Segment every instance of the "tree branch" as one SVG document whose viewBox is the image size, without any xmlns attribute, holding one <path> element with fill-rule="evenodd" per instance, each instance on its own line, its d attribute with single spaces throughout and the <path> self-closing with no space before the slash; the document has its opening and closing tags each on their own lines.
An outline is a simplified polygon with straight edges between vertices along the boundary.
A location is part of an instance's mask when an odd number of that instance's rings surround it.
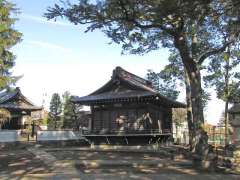
<svg viewBox="0 0 240 180">
<path fill-rule="evenodd" d="M 228 41 L 230 42 L 225 43 L 222 47 L 210 50 L 204 53 L 202 53 L 198 59 L 197 63 L 200 65 L 204 62 L 205 59 L 211 56 L 224 51 L 227 47 L 228 46 L 232 43 L 234 42 L 232 41 Z"/>
<path fill-rule="evenodd" d="M 138 22 L 134 16 L 133 14 L 129 14 L 127 8 L 126 10 L 125 5 L 123 1 L 121 0 L 119 2 L 119 4 L 121 7 L 125 15 L 125 18 L 121 18 L 121 20 L 126 20 L 124 21 L 132 22 L 135 26 L 140 28 L 143 29 L 159 28 L 166 32 L 172 36 L 174 35 L 174 31 L 171 29 L 163 26 L 163 25 L 151 23 L 152 24 L 145 24 L 145 25 Z"/>
</svg>

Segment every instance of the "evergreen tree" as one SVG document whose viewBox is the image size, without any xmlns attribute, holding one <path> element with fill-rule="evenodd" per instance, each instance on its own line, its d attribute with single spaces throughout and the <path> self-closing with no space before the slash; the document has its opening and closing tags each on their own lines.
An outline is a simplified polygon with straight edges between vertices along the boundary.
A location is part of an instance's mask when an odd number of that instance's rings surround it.
<svg viewBox="0 0 240 180">
<path fill-rule="evenodd" d="M 5 88 L 9 85 L 15 82 L 16 79 L 13 77 L 11 77 L 11 73 L 10 70 L 14 65 L 15 56 L 13 54 L 10 49 L 20 41 L 21 39 L 22 34 L 16 30 L 14 28 L 14 24 L 17 20 L 12 16 L 17 14 L 17 10 L 14 6 L 14 5 L 9 2 L 5 0 L 1 0 L 0 3 L 0 90 L 4 89 Z"/>
<path fill-rule="evenodd" d="M 63 101 L 62 99 L 63 109 L 64 109 L 66 103 L 70 100 L 71 96 L 70 92 L 69 91 L 65 91 L 62 96 Z"/>
<path fill-rule="evenodd" d="M 70 128 L 74 128 L 75 119 L 73 119 L 74 106 L 72 102 L 70 100 L 70 94 L 69 92 L 65 92 L 63 96 L 64 101 L 65 101 L 63 105 L 63 127 L 68 129 Z"/>
<path fill-rule="evenodd" d="M 79 130 L 79 129 L 82 124 L 82 116 L 81 112 L 82 106 L 78 105 L 79 104 L 74 104 L 69 100 L 66 105 L 64 109 L 64 128 L 69 128 L 77 130 Z"/>
<path fill-rule="evenodd" d="M 21 39 L 22 34 L 16 30 L 15 30 L 13 26 L 16 21 L 16 19 L 12 18 L 12 15 L 16 14 L 17 10 L 14 6 L 14 5 L 9 2 L 5 0 L 1 0 L 0 3 L 0 91 L 6 88 L 17 80 L 19 78 L 12 77 L 11 74 L 10 70 L 14 65 L 15 56 L 13 54 L 10 50 L 13 46 L 17 44 Z M 0 130 L 1 128 L 1 124 L 10 119 L 10 113 L 5 109 L 0 109 Z"/>
<path fill-rule="evenodd" d="M 61 118 L 62 108 L 62 104 L 61 99 L 58 93 L 54 93 L 52 96 L 50 103 L 50 107 L 49 118 L 48 125 L 49 129 L 54 129 L 56 130 L 57 128 L 61 128 Z"/>
<path fill-rule="evenodd" d="M 148 70 L 146 77 L 147 77 L 147 80 L 151 82 L 154 89 L 160 93 L 161 94 L 173 100 L 175 100 L 177 99 L 180 92 L 175 89 L 177 89 L 176 84 L 175 82 L 163 77 L 161 73 L 157 73 L 151 70 Z"/>
<path fill-rule="evenodd" d="M 79 128 L 82 124 L 82 122 L 80 122 L 84 119 L 82 119 L 83 113 L 81 113 L 82 107 L 81 105 L 75 104 L 71 102 L 71 95 L 67 90 L 63 95 L 63 127 L 66 128 L 70 129 L 74 129 L 78 130 Z"/>
<path fill-rule="evenodd" d="M 11 74 L 10 70 L 14 65 L 15 56 L 13 54 L 10 49 L 20 41 L 21 39 L 22 34 L 13 28 L 16 21 L 16 19 L 12 16 L 17 14 L 17 10 L 14 5 L 9 2 L 5 0 L 1 0 L 0 3 L 0 90 L 2 90 L 16 81 L 17 79 L 11 76 Z"/>
<path fill-rule="evenodd" d="M 215 60 L 210 62 L 210 66 L 208 68 L 208 75 L 204 77 L 205 82 L 208 86 L 212 87 L 216 87 L 215 88 L 217 95 L 217 97 L 225 102 L 224 118 L 225 130 L 225 145 L 229 144 L 228 143 L 228 111 L 229 103 L 233 103 L 238 101 L 240 98 L 240 74 L 237 68 L 239 68 L 240 60 L 240 54 L 238 49 L 229 45 L 226 51 L 220 54 L 213 59 Z"/>
</svg>

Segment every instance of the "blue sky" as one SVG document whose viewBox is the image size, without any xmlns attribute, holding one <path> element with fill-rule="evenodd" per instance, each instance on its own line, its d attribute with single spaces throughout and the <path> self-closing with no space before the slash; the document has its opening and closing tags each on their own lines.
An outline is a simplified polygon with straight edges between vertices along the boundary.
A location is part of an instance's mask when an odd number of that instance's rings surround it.
<svg viewBox="0 0 240 180">
<path fill-rule="evenodd" d="M 65 62 L 72 63 L 76 62 L 87 63 L 117 63 L 121 61 L 120 63 L 132 63 L 141 64 L 148 63 L 154 64 L 160 61 L 155 55 L 164 54 L 158 51 L 151 53 L 143 57 L 135 56 L 120 56 L 121 47 L 115 44 L 109 45 L 110 40 L 104 36 L 104 34 L 98 31 L 90 33 L 84 33 L 85 28 L 80 26 L 75 26 L 67 22 L 60 19 L 56 22 L 52 21 L 48 21 L 42 17 L 43 14 L 49 6 L 53 5 L 56 0 L 43 0 L 39 1 L 25 0 L 12 0 L 20 9 L 21 13 L 19 16 L 19 20 L 17 23 L 16 28 L 24 34 L 22 43 L 17 46 L 18 50 L 18 56 L 22 56 L 24 53 L 24 62 L 34 62 L 32 57 L 35 56 L 35 62 L 42 63 L 67 63 Z M 61 52 L 61 55 L 65 53 L 68 58 L 60 56 L 60 59 L 55 58 L 50 61 L 49 60 L 41 57 L 48 55 L 56 55 L 55 52 L 50 52 L 55 48 Z M 36 51 L 31 51 L 39 45 L 38 53 L 43 56 L 36 57 Z M 164 50 L 165 58 L 161 58 L 161 61 L 165 61 L 167 56 L 167 51 Z M 30 49 L 26 55 L 25 49 Z M 46 48 L 42 47 L 46 44 Z M 85 61 L 87 57 L 89 61 Z"/>
<path fill-rule="evenodd" d="M 13 75 L 23 75 L 23 77 L 17 84 L 22 90 L 25 95 L 38 105 L 42 105 L 43 99 L 45 100 L 45 105 L 47 108 L 52 93 L 57 92 L 61 94 L 65 91 L 70 91 L 72 94 L 81 96 L 86 95 L 97 89 L 109 80 L 113 69 L 117 66 L 121 66 L 127 70 L 140 76 L 144 77 L 148 69 L 159 71 L 167 64 L 168 52 L 166 49 L 161 49 L 142 56 L 130 55 L 121 56 L 121 46 L 114 44 L 109 45 L 110 40 L 101 32 L 97 31 L 90 33 L 84 33 L 84 27 L 75 26 L 65 21 L 60 19 L 56 22 L 52 21 L 48 21 L 43 17 L 43 13 L 46 12 L 47 7 L 52 6 L 56 0 L 12 0 L 20 10 L 19 20 L 14 27 L 23 33 L 23 41 L 13 48 L 14 53 L 17 57 L 15 66 L 13 69 Z M 215 111 L 206 112 L 208 118 L 212 122 L 216 121 L 216 116 L 218 117 L 222 109 L 222 102 L 214 99 L 209 105 L 219 104 Z M 184 91 L 179 99 L 184 100 Z"/>
</svg>

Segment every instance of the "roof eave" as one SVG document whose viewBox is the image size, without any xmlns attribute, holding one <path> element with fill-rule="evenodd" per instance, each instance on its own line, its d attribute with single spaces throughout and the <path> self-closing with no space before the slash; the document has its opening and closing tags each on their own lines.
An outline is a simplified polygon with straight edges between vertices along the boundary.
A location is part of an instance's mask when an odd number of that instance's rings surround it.
<svg viewBox="0 0 240 180">
<path fill-rule="evenodd" d="M 126 102 L 128 98 L 129 99 L 131 100 L 128 100 L 132 102 L 135 101 L 139 101 L 141 99 L 147 98 L 151 98 L 153 99 L 159 96 L 156 95 L 147 95 L 149 96 L 133 97 L 126 97 L 116 98 L 108 99 L 90 100 L 85 100 L 83 99 L 89 96 L 80 97 L 82 98 L 76 97 L 72 98 L 71 102 L 72 101 L 74 103 L 84 105 L 99 104 L 103 103 L 118 102 Z M 159 101 L 165 104 L 169 107 L 174 108 L 186 108 L 186 104 L 176 101 L 171 100 L 165 97 L 159 97 L 164 101 Z M 158 101 L 157 99 L 156 101 Z"/>
</svg>

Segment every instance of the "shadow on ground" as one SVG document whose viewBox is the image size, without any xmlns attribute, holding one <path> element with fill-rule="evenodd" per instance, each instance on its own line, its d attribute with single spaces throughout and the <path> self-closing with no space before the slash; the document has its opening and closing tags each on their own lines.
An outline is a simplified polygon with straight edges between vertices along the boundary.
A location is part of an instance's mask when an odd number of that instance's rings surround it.
<svg viewBox="0 0 240 180">
<path fill-rule="evenodd" d="M 44 164 L 44 162 L 26 150 L 8 150 L 4 151 L 0 151 L 0 170 L 1 174 L 6 174 L 10 176 L 15 179 L 21 179 L 27 174 L 39 174 L 50 173 L 52 170 L 51 166 Z M 3 179 L 3 177 L 0 178 Z"/>
<path fill-rule="evenodd" d="M 84 179 L 109 180 L 113 179 L 115 180 L 122 179 L 126 180 L 128 179 L 132 180 L 136 179 L 143 180 L 157 179 L 174 180 L 233 180 L 239 180 L 240 176 L 231 174 L 227 174 L 223 171 L 217 172 L 209 172 L 196 170 L 192 166 L 191 161 L 181 158 L 173 158 L 164 156 L 158 153 L 132 152 L 117 152 L 111 151 L 105 152 L 101 151 L 75 150 L 61 148 L 59 149 L 50 149 L 42 150 L 51 156 L 55 157 L 56 162 L 50 163 L 27 150 L 12 150 L 0 151 L 0 179 L 3 180 L 13 179 L 17 180 L 28 179 L 55 179 L 59 180 L 66 179 Z M 60 165 L 57 169 L 56 164 Z"/>
</svg>

